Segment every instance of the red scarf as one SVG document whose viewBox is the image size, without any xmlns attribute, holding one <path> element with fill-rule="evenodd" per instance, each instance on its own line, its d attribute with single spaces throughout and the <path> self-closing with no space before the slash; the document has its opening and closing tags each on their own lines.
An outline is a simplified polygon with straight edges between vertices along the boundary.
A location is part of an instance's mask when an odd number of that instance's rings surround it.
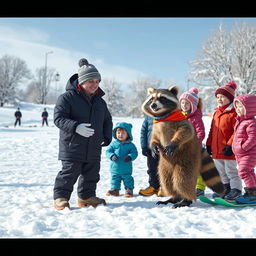
<svg viewBox="0 0 256 256">
<path fill-rule="evenodd" d="M 154 123 L 156 123 L 164 121 L 179 121 L 184 120 L 187 118 L 182 114 L 181 110 L 177 110 L 171 113 L 167 116 L 161 119 L 155 120 L 154 119 Z"/>
</svg>

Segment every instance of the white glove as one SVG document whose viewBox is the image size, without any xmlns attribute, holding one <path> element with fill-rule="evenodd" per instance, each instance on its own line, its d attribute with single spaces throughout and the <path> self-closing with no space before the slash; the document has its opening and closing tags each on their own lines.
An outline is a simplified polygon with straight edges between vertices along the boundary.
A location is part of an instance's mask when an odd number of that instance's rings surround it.
<svg viewBox="0 0 256 256">
<path fill-rule="evenodd" d="M 83 123 L 79 124 L 76 128 L 76 133 L 80 134 L 81 136 L 88 137 L 92 136 L 94 133 L 94 129 L 90 128 L 87 128 L 92 125 L 89 123 Z"/>
</svg>

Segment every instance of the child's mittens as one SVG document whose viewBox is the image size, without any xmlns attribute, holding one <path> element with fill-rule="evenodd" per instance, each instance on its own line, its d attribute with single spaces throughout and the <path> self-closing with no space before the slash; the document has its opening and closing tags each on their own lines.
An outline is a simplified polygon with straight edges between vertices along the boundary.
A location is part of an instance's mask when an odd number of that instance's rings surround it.
<svg viewBox="0 0 256 256">
<path fill-rule="evenodd" d="M 232 156 L 233 154 L 232 147 L 233 146 L 227 145 L 222 149 L 224 150 L 222 150 L 224 155 L 227 156 Z"/>
<path fill-rule="evenodd" d="M 118 158 L 115 154 L 113 155 L 112 155 L 110 159 L 113 161 L 117 161 L 118 159 Z"/>
<path fill-rule="evenodd" d="M 124 161 L 127 162 L 131 161 L 133 159 L 128 155 L 124 157 Z"/>
<path fill-rule="evenodd" d="M 212 155 L 212 151 L 211 146 L 206 146 L 207 153 L 210 155 Z"/>
<path fill-rule="evenodd" d="M 148 149 L 146 148 L 142 148 L 142 155 L 147 156 L 148 156 Z"/>
</svg>

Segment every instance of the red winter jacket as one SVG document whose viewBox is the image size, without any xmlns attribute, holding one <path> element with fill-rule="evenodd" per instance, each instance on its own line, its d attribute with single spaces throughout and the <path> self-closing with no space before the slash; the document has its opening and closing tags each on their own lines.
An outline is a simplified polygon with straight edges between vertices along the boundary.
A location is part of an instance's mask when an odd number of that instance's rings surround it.
<svg viewBox="0 0 256 256">
<path fill-rule="evenodd" d="M 237 115 L 232 103 L 223 111 L 221 111 L 220 108 L 216 108 L 213 117 L 211 124 L 211 126 L 206 143 L 207 146 L 211 146 L 212 152 L 212 158 L 217 159 L 235 160 L 235 155 L 229 156 L 225 156 L 222 151 L 225 146 L 227 145 L 231 146 L 233 141 L 234 135 L 234 128 L 236 120 L 235 118 Z"/>
</svg>

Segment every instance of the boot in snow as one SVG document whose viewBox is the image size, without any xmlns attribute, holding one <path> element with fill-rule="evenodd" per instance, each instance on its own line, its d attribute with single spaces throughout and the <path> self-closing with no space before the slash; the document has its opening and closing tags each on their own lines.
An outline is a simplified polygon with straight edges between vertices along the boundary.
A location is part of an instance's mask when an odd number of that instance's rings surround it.
<svg viewBox="0 0 256 256">
<path fill-rule="evenodd" d="M 109 190 L 106 194 L 108 196 L 119 196 L 119 190 L 113 188 Z"/>
<path fill-rule="evenodd" d="M 131 189 L 126 189 L 125 192 L 124 197 L 133 197 L 133 190 Z"/>
<path fill-rule="evenodd" d="M 241 190 L 234 188 L 232 189 L 231 189 L 229 193 L 224 196 L 224 199 L 227 200 L 234 200 L 238 197 L 241 196 Z"/>
<path fill-rule="evenodd" d="M 196 191 L 196 195 L 197 197 L 202 196 L 206 195 L 205 194 L 205 191 L 197 188 Z"/>
<path fill-rule="evenodd" d="M 62 210 L 66 207 L 70 208 L 69 201 L 68 203 L 68 199 L 64 198 L 58 198 L 54 200 L 54 208 L 58 210 Z"/>
<path fill-rule="evenodd" d="M 238 197 L 235 199 L 236 203 L 241 204 L 245 204 L 256 203 L 256 188 L 249 188 L 245 187 L 244 190 L 245 190 L 245 194 L 242 196 Z"/>
<path fill-rule="evenodd" d="M 223 195 L 221 195 L 215 192 L 212 194 L 212 198 L 218 197 L 222 197 L 223 198 L 230 192 L 231 188 L 229 183 L 225 184 L 223 184 L 224 188 L 224 192 Z"/>
<path fill-rule="evenodd" d="M 78 206 L 80 207 L 93 206 L 95 208 L 99 205 L 101 204 L 106 205 L 106 201 L 103 199 L 99 198 L 95 196 L 91 197 L 87 199 L 84 199 L 78 198 Z"/>
<path fill-rule="evenodd" d="M 156 189 L 152 186 L 150 186 L 145 189 L 141 189 L 139 190 L 139 194 L 143 196 L 151 196 L 155 194 L 158 194 L 159 190 L 159 189 L 160 188 Z"/>
</svg>

